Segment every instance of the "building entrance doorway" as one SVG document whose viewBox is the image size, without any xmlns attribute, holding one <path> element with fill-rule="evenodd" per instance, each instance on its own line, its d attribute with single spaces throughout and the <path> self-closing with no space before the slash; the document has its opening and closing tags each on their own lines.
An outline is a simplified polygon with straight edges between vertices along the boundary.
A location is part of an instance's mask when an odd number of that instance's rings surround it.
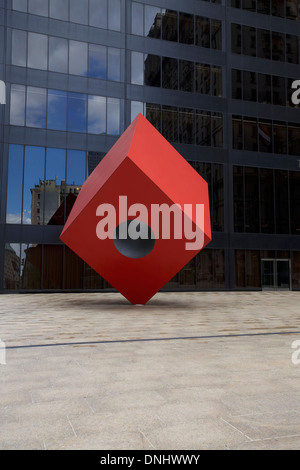
<svg viewBox="0 0 300 470">
<path fill-rule="evenodd" d="M 266 290 L 269 289 L 277 290 L 282 289 L 289 290 L 291 287 L 291 264 L 289 259 L 262 259 L 262 289 Z"/>
</svg>

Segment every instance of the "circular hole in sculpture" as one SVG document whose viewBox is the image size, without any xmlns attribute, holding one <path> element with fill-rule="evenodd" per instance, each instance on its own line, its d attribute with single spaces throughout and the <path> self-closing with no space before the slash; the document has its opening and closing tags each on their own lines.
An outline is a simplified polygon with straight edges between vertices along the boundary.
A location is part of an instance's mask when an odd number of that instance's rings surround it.
<svg viewBox="0 0 300 470">
<path fill-rule="evenodd" d="M 129 258 L 136 259 L 142 258 L 150 254 L 154 248 L 155 244 L 155 240 L 154 233 L 148 225 L 138 220 L 129 220 L 120 224 L 116 229 L 114 233 L 114 244 L 119 253 Z"/>
</svg>

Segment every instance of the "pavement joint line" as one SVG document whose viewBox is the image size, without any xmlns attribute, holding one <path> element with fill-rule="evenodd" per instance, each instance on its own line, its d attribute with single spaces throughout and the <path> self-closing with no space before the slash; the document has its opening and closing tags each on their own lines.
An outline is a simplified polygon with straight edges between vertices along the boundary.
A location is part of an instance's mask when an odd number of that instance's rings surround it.
<svg viewBox="0 0 300 470">
<path fill-rule="evenodd" d="M 223 335 L 207 335 L 197 336 L 177 337 L 155 338 L 124 339 L 112 340 L 90 341 L 58 343 L 33 344 L 25 345 L 6 346 L 5 348 L 0 348 L 0 349 L 11 350 L 28 349 L 32 348 L 55 347 L 59 346 L 63 348 L 66 346 L 81 346 L 95 344 L 115 344 L 145 342 L 167 341 L 190 340 L 213 339 L 227 339 L 243 337 L 275 336 L 282 335 L 296 335 L 300 334 L 300 331 L 283 331 L 279 332 L 272 332 L 250 333 L 231 334 Z"/>
<path fill-rule="evenodd" d="M 235 426 L 231 424 L 231 423 L 227 421 L 223 418 L 221 417 L 220 419 L 225 423 L 241 434 L 245 437 L 250 441 L 253 441 L 253 439 L 248 436 L 243 432 Z"/>
</svg>

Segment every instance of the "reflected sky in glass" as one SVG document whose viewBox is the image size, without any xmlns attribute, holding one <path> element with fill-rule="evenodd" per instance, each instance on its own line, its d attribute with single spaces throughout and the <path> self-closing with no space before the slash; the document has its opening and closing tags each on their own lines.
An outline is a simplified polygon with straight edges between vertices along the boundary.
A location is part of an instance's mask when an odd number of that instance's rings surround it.
<svg viewBox="0 0 300 470">
<path fill-rule="evenodd" d="M 27 47 L 27 32 L 25 31 L 18 30 L 14 29 L 12 32 L 12 63 L 13 65 L 26 67 Z"/>
<path fill-rule="evenodd" d="M 88 133 L 93 134 L 105 134 L 106 130 L 106 97 L 92 96 L 91 94 L 88 98 Z"/>
<path fill-rule="evenodd" d="M 46 89 L 33 87 L 27 87 L 27 97 L 26 120 L 26 126 L 40 128 L 46 128 Z"/>
<path fill-rule="evenodd" d="M 106 65 L 107 48 L 105 46 L 90 44 L 89 47 L 89 76 L 93 78 L 106 79 L 107 76 Z"/>
<path fill-rule="evenodd" d="M 47 70 L 48 45 L 48 38 L 46 35 L 28 32 L 28 67 L 43 70 Z"/>
<path fill-rule="evenodd" d="M 87 48 L 88 44 L 76 41 L 69 41 L 69 73 L 71 74 L 85 76 L 87 75 L 87 67 L 88 63 L 87 54 Z"/>
<path fill-rule="evenodd" d="M 43 16 L 48 16 L 48 0 L 28 0 L 28 12 Z"/>
<path fill-rule="evenodd" d="M 23 146 L 19 145 L 10 145 L 9 150 L 8 184 L 7 189 L 7 209 L 6 222 L 12 224 L 17 224 L 21 223 L 22 201 L 23 168 Z"/>
<path fill-rule="evenodd" d="M 47 128 L 49 129 L 66 131 L 67 111 L 67 93 L 62 91 L 54 90 L 48 90 L 48 105 Z"/>
<path fill-rule="evenodd" d="M 82 151 L 70 150 L 67 153 L 67 184 L 72 184 L 80 186 L 83 184 L 86 178 L 86 152 Z"/>
<path fill-rule="evenodd" d="M 49 70 L 62 73 L 68 73 L 68 40 L 66 39 L 54 37 L 49 37 Z"/>
<path fill-rule="evenodd" d="M 25 126 L 25 86 L 21 85 L 11 85 L 11 91 L 10 114 L 10 124 L 12 125 Z"/>
<path fill-rule="evenodd" d="M 121 16 L 121 7 L 120 0 L 108 0 L 108 28 L 112 30 L 118 31 L 120 30 Z"/>
<path fill-rule="evenodd" d="M 107 28 L 107 0 L 90 0 L 89 5 L 89 24 L 92 26 L 102 28 Z"/>
<path fill-rule="evenodd" d="M 119 135 L 120 133 L 120 99 L 108 98 L 107 101 L 107 134 L 110 135 Z"/>
<path fill-rule="evenodd" d="M 120 68 L 121 70 L 120 63 L 120 49 L 108 47 L 108 80 L 116 81 L 120 81 Z"/>
<path fill-rule="evenodd" d="M 68 130 L 74 132 L 86 132 L 87 122 L 87 96 L 83 94 L 75 93 L 69 93 L 68 117 Z"/>
<path fill-rule="evenodd" d="M 83 24 L 88 24 L 88 0 L 71 0 L 70 3 L 70 21 L 73 22 Z"/>
<path fill-rule="evenodd" d="M 68 20 L 68 0 L 50 0 L 50 17 L 63 20 Z"/>
</svg>

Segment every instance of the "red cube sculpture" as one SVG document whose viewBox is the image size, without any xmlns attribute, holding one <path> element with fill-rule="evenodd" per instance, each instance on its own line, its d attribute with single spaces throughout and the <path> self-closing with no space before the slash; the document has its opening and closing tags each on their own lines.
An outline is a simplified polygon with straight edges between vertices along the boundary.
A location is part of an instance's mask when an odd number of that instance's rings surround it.
<svg viewBox="0 0 300 470">
<path fill-rule="evenodd" d="M 149 122 L 145 117 L 139 114 L 95 169 L 85 182 L 68 218 L 60 237 L 62 241 L 133 304 L 145 304 L 203 248 L 211 241 L 211 231 L 208 186 L 206 182 Z"/>
</svg>

